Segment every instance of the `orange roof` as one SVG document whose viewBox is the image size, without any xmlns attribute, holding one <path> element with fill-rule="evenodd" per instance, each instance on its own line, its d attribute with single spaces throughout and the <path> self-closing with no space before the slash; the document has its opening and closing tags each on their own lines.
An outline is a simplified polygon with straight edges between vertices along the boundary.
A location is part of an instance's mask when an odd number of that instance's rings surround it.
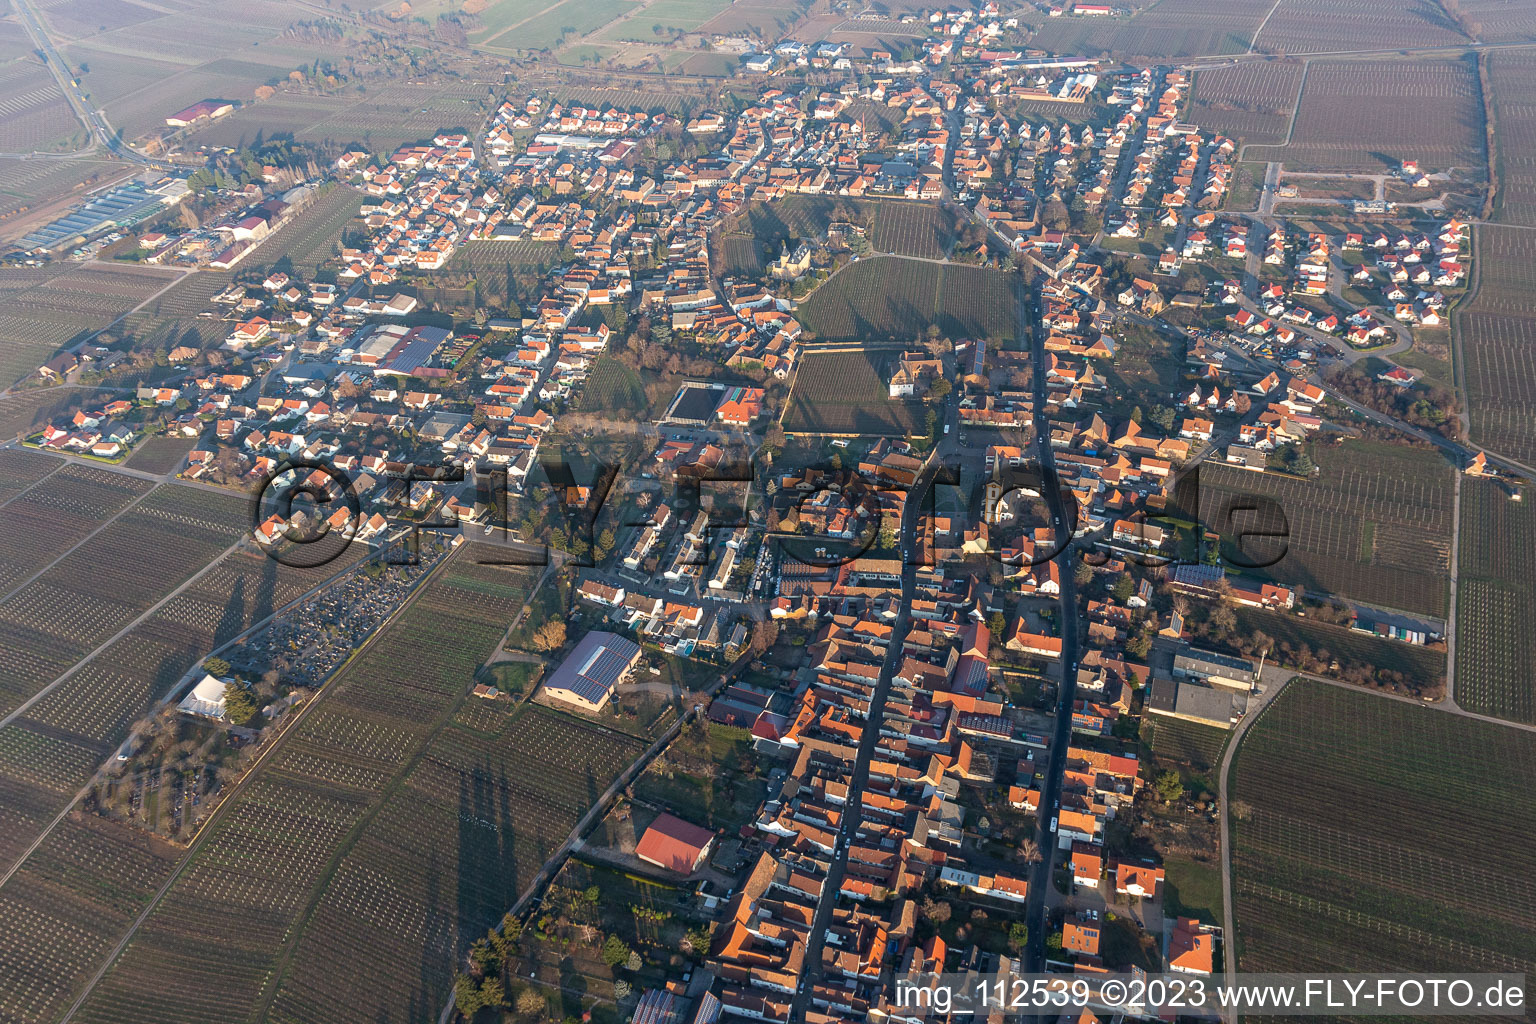
<svg viewBox="0 0 1536 1024">
<path fill-rule="evenodd" d="M 636 855 L 642 860 L 682 874 L 688 874 L 695 870 L 714 838 L 714 833 L 668 813 L 662 813 L 645 832 L 636 848 Z"/>
<path fill-rule="evenodd" d="M 1099 950 L 1099 930 L 1096 924 L 1067 919 L 1063 924 L 1062 948 L 1066 951 L 1096 956 Z"/>
<path fill-rule="evenodd" d="M 1168 963 L 1170 968 L 1193 973 L 1210 974 L 1213 969 L 1214 940 L 1212 935 L 1204 930 L 1197 920 L 1190 918 L 1179 918 L 1169 939 Z"/>
</svg>

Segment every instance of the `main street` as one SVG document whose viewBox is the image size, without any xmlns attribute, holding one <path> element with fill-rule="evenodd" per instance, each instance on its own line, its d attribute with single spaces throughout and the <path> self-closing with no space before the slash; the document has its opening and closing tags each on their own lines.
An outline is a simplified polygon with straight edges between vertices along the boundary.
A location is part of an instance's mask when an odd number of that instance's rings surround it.
<svg viewBox="0 0 1536 1024">
<path fill-rule="evenodd" d="M 1042 973 L 1045 963 L 1046 905 L 1057 849 L 1057 835 L 1049 826 L 1055 818 L 1065 767 L 1075 689 L 1079 639 L 1079 609 L 1072 561 L 1077 552 L 1070 542 L 1075 517 L 1069 519 L 1057 479 L 1049 425 L 1042 398 L 1046 394 L 1044 336 L 1039 318 L 1040 290 L 1037 284 L 1030 300 L 1020 303 L 1020 333 L 1030 339 L 1036 399 L 1034 413 L 1035 443 L 1042 479 L 1042 493 L 1051 514 L 1060 572 L 1059 619 L 1062 640 L 1061 671 L 1054 730 L 1046 759 L 1045 777 L 1041 786 L 1036 839 L 1041 857 L 1032 867 L 1028 881 L 1025 918 L 1029 930 L 1023 966 L 1024 974 Z"/>
<path fill-rule="evenodd" d="M 916 585 L 916 572 L 924 553 L 919 549 L 919 516 L 935 477 L 942 445 L 936 445 L 923 465 L 903 504 L 899 548 L 903 563 L 900 609 L 887 643 L 885 655 L 861 734 L 844 805 L 845 809 L 806 944 L 803 965 L 791 1004 L 790 1021 L 804 1020 L 811 993 L 823 973 L 822 949 L 846 871 L 849 850 L 860 825 L 862 800 L 889 692 L 897 669 L 902 660 L 902 649 L 912 625 L 911 607 Z"/>
</svg>

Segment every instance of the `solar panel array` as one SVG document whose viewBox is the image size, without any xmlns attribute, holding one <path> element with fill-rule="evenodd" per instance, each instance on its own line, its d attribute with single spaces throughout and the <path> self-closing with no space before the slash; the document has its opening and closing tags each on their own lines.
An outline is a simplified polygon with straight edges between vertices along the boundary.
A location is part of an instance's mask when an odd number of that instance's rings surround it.
<svg viewBox="0 0 1536 1024">
<path fill-rule="evenodd" d="M 600 704 L 613 691 L 624 674 L 639 655 L 640 647 L 633 641 L 616 634 L 602 631 L 594 631 L 587 634 L 549 679 L 548 688 L 564 689 L 593 704 Z"/>
</svg>

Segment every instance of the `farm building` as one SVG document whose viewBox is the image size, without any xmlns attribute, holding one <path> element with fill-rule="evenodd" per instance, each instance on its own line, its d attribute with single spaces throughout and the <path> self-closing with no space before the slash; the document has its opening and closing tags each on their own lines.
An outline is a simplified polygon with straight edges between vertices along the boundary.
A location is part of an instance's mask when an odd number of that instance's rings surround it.
<svg viewBox="0 0 1536 1024">
<path fill-rule="evenodd" d="M 617 687 L 640 657 L 640 646 L 627 638 L 606 631 L 592 631 L 585 635 L 572 652 L 549 677 L 544 687 L 547 695 L 593 712 L 601 710 L 611 698 Z"/>
<path fill-rule="evenodd" d="M 685 875 L 696 871 L 704 861 L 715 838 L 715 833 L 667 813 L 662 813 L 643 834 L 636 848 L 636 855 L 645 862 Z"/>
<path fill-rule="evenodd" d="M 204 120 L 212 120 L 233 112 L 234 104 L 228 101 L 215 99 L 205 99 L 166 117 L 165 122 L 167 126 L 179 128 L 188 126 Z"/>
<path fill-rule="evenodd" d="M 1235 694 L 1231 690 L 1163 677 L 1153 679 L 1148 691 L 1145 705 L 1147 712 L 1225 729 L 1230 728 L 1236 723 L 1238 716 Z"/>
</svg>

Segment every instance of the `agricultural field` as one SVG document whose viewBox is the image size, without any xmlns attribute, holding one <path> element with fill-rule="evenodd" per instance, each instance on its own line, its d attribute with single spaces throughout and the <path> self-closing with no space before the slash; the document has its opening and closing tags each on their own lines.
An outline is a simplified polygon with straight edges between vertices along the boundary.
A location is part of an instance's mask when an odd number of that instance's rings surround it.
<svg viewBox="0 0 1536 1024">
<path fill-rule="evenodd" d="M 82 500 L 81 487 L 69 487 L 71 466 L 35 486 L 32 493 L 8 507 L 3 536 L 8 546 L 32 544 L 52 557 L 42 572 L 19 586 L 14 575 L 7 574 L 8 591 L 0 600 L 0 649 L 5 651 L 6 670 L 0 673 L 0 713 L 7 713 L 54 680 L 62 670 L 111 638 L 191 574 L 209 564 L 249 526 L 245 504 L 238 496 L 167 484 L 140 499 L 113 520 L 110 512 L 86 528 L 102 527 L 65 553 L 22 531 L 36 522 L 13 523 L 13 513 L 49 497 L 74 503 Z M 115 474 L 108 474 L 143 487 L 145 482 Z"/>
<path fill-rule="evenodd" d="M 81 265 L 61 273 L 49 267 L 32 276 L 30 286 L 10 287 L 28 281 L 27 267 L 7 272 L 7 280 L 0 288 L 6 302 L 0 309 L 0 386 L 7 386 L 29 375 L 61 349 L 96 333 L 177 279 L 173 272 L 141 267 Z"/>
<path fill-rule="evenodd" d="M 653 0 L 637 15 L 620 22 L 598 34 L 600 40 L 616 42 L 629 41 L 652 42 L 680 33 L 693 32 L 733 6 L 731 0 Z"/>
<path fill-rule="evenodd" d="M 1463 481 L 1457 619 L 1457 664 L 1455 700 L 1466 710 L 1522 722 L 1536 722 L 1536 553 L 1529 540 L 1536 535 L 1536 515 L 1528 501 L 1514 502 L 1501 484 L 1469 477 Z"/>
<path fill-rule="evenodd" d="M 136 445 L 132 454 L 125 465 L 130 468 L 162 475 L 178 470 L 187 454 L 196 446 L 196 439 L 161 435 L 148 438 Z"/>
<path fill-rule="evenodd" d="M 777 40 L 787 34 L 801 18 L 801 9 L 793 3 L 754 3 L 749 5 L 734 3 L 717 16 L 700 27 L 700 31 L 711 34 L 745 34 L 766 42 Z"/>
<path fill-rule="evenodd" d="M 0 237 L 20 236 L 41 219 L 43 210 L 60 197 L 106 185 L 130 175 L 129 165 L 101 160 L 21 160 L 13 158 L 0 158 Z"/>
<path fill-rule="evenodd" d="M 1251 536 L 1244 544 L 1246 555 L 1236 547 L 1236 536 L 1244 531 L 1288 529 L 1283 559 L 1255 572 L 1274 581 L 1413 612 L 1443 616 L 1446 612 L 1454 470 L 1439 453 L 1356 439 L 1337 447 L 1312 446 L 1312 457 L 1322 471 L 1310 481 L 1274 472 L 1262 473 L 1208 464 L 1201 468 L 1200 519 L 1223 537 L 1223 551 L 1233 564 L 1267 560 L 1281 550 L 1273 541 Z M 1284 522 L 1268 512 L 1228 512 L 1243 507 L 1240 496 L 1264 496 L 1279 506 Z"/>
<path fill-rule="evenodd" d="M 1487 226 L 1478 228 L 1475 295 L 1470 303 L 1452 319 L 1457 332 L 1473 441 L 1525 463 L 1536 459 L 1536 426 L 1530 413 L 1536 400 L 1536 280 L 1536 232 Z"/>
<path fill-rule="evenodd" d="M 488 99 L 485 89 L 460 82 L 445 84 L 392 84 L 368 88 L 348 87 L 332 94 L 278 93 L 268 99 L 246 104 L 231 114 L 194 130 L 187 141 L 192 144 L 238 147 L 255 141 L 257 137 L 291 133 L 300 142 L 359 145 L 371 152 L 386 154 L 397 146 L 429 138 L 438 131 L 459 128 L 472 131 L 483 119 Z"/>
<path fill-rule="evenodd" d="M 0 598 L 9 595 L 15 588 L 54 559 L 65 553 L 92 531 L 148 493 L 153 484 L 100 467 L 74 463 L 62 469 L 11 500 L 0 523 Z"/>
<path fill-rule="evenodd" d="M 891 200 L 854 200 L 819 196 L 793 195 L 772 203 L 752 203 L 738 219 L 734 231 L 752 237 L 761 263 L 769 263 L 778 256 L 782 244 L 821 240 L 831 222 L 846 221 L 865 226 L 871 250 L 932 259 L 944 258 L 953 246 L 956 227 L 954 214 L 934 204 Z"/>
<path fill-rule="evenodd" d="M 1305 70 L 1302 64 L 1288 62 L 1242 63 L 1195 73 L 1188 119 L 1192 122 L 1250 143 L 1281 143 L 1285 139 Z"/>
<path fill-rule="evenodd" d="M 479 44 L 488 49 L 508 52 L 553 49 L 595 32 L 616 19 L 635 10 L 638 5 L 627 0 L 562 0 L 550 8 L 539 7 L 532 16 L 524 19 L 495 35 L 483 38 Z M 600 33 L 595 37 L 600 41 L 610 39 L 606 34 Z"/>
<path fill-rule="evenodd" d="M 312 277 L 318 267 L 339 253 L 342 234 L 347 226 L 357 216 L 363 200 L 363 195 L 347 185 L 333 185 L 315 196 L 286 224 L 260 246 L 253 255 L 252 268 L 267 266 L 286 256 L 301 279 Z"/>
<path fill-rule="evenodd" d="M 64 461 L 47 454 L 25 449 L 0 449 L 0 507 L 49 475 L 64 467 Z"/>
<path fill-rule="evenodd" d="M 1013 276 L 1000 271 L 957 265 L 944 266 L 912 260 L 870 258 L 845 267 L 802 302 L 797 315 L 806 328 L 823 341 L 863 341 L 882 338 L 909 341 L 923 334 L 929 324 L 937 327 L 942 336 L 955 340 L 983 337 L 1007 341 L 1016 337 L 1018 310 Z"/>
<path fill-rule="evenodd" d="M 809 352 L 803 356 L 782 422 L 783 430 L 794 433 L 860 434 L 907 436 L 922 431 L 922 402 L 889 398 L 890 363 L 897 355 L 896 349 L 823 353 Z"/>
<path fill-rule="evenodd" d="M 1454 45 L 1467 41 L 1438 4 L 1412 0 L 1282 0 L 1259 33 L 1254 45 L 1257 51 L 1281 54 Z"/>
<path fill-rule="evenodd" d="M 1496 135 L 1498 190 L 1496 208 L 1497 219 L 1508 224 L 1536 226 L 1536 155 L 1536 95 L 1536 49 L 1491 51 L 1486 55 Z"/>
<path fill-rule="evenodd" d="M 1443 692 L 1446 660 L 1443 648 L 1434 649 L 1379 637 L 1343 626 L 1317 621 L 1286 613 L 1260 609 L 1240 608 L 1236 609 L 1236 634 L 1250 638 L 1261 632 L 1274 641 L 1269 657 L 1272 664 L 1304 670 L 1309 666 L 1324 675 L 1334 670 L 1318 667 L 1317 660 L 1337 662 L 1345 681 L 1380 684 L 1401 693 L 1433 697 Z M 1247 653 L 1258 655 L 1251 647 Z"/>
<path fill-rule="evenodd" d="M 86 141 L 85 130 L 76 119 L 57 82 L 48 68 L 31 54 L 23 58 L 0 65 L 0 152 L 16 154 L 82 149 Z"/>
<path fill-rule="evenodd" d="M 413 1005 L 436 1009 L 448 996 L 453 973 L 469 942 L 502 917 L 603 789 L 645 749 L 641 741 L 593 723 L 528 704 L 502 717 L 500 728 L 491 731 L 454 724 L 444 727 L 352 846 L 318 902 L 281 980 L 271 1013 L 276 1018 L 368 1023 Z M 354 991 L 337 991 L 332 963 L 339 950 L 367 982 Z M 392 910 L 389 925 L 375 925 L 378 898 L 386 893 Z"/>
<path fill-rule="evenodd" d="M 597 359 L 584 387 L 579 409 L 583 412 L 644 416 L 648 409 L 644 384 L 637 372 L 615 357 L 604 354 Z"/>
<path fill-rule="evenodd" d="M 1240 54 L 1247 52 L 1254 33 L 1274 5 L 1273 0 L 1237 0 L 1223 3 L 1212 0 L 1164 0 L 1129 17 L 1098 18 L 1080 17 L 1047 18 L 1035 12 L 1028 12 L 1037 29 L 1029 41 L 1031 46 L 1049 51 L 1094 56 L 1107 55 L 1161 57 Z"/>
<path fill-rule="evenodd" d="M 1248 146 L 1243 157 L 1250 160 L 1282 160 L 1292 171 L 1396 171 L 1402 159 L 1417 159 L 1426 171 L 1442 171 L 1452 167 L 1481 169 L 1487 163 L 1482 99 L 1474 60 L 1467 58 L 1456 60 L 1400 60 L 1389 63 L 1336 61 L 1314 62 L 1308 71 L 1290 143 L 1283 146 Z"/>
<path fill-rule="evenodd" d="M 1530 879 L 1528 837 L 1536 827 L 1536 735 L 1321 683 L 1294 680 L 1246 734 L 1234 761 L 1230 796 L 1237 959 L 1240 971 L 1511 971 L 1536 971 L 1536 887 Z M 1467 857 L 1468 836 L 1477 836 L 1477 856 Z"/>
<path fill-rule="evenodd" d="M 65 386 L 22 390 L 0 398 L 0 437 L 9 439 L 23 437 L 31 433 L 60 413 L 77 407 L 80 403 L 90 401 L 91 394 L 107 394 L 91 388 Z"/>
<path fill-rule="evenodd" d="M 571 772 L 540 778 L 515 763 L 486 763 L 472 736 L 449 724 L 466 697 L 477 667 L 527 596 L 534 573 L 477 565 L 472 544 L 461 549 L 338 675 L 304 719 L 294 725 L 207 829 L 186 867 L 82 1006 L 81 1021 L 230 1021 L 293 1016 L 284 1008 L 309 999 L 332 1003 L 329 1019 L 387 1019 L 417 1019 L 437 1009 L 451 974 L 461 938 L 453 915 L 477 913 L 487 902 L 474 869 L 503 854 L 504 830 L 478 821 L 476 797 L 508 800 L 531 787 L 546 799 L 585 799 L 585 780 L 570 794 Z M 310 973 L 323 965 L 296 955 L 305 942 L 323 941 L 338 920 L 358 950 L 371 943 L 376 955 L 394 958 L 387 969 L 359 974 L 357 989 L 340 989 L 332 972 L 317 993 Z M 495 752 L 511 760 L 551 742 L 576 759 L 608 748 L 532 731 L 511 733 Z M 359 925 L 345 916 L 387 908 L 392 925 Z M 448 832 L 420 827 L 426 813 L 448 820 Z M 462 836 L 457 853 L 434 842 L 456 832 Z M 383 997 L 401 1017 L 374 1017 Z M 387 872 L 409 869 L 411 889 Z M 413 986 L 417 999 L 398 997 L 396 985 Z M 497 853 L 469 859 L 488 840 Z M 535 870 L 532 857 L 514 861 L 518 869 Z M 518 818 L 535 821 L 534 813 L 519 805 Z M 504 867 L 522 852 L 508 845 Z M 542 812 L 559 815 L 565 803 Z"/>
<path fill-rule="evenodd" d="M 1490 43 L 1529 41 L 1536 37 L 1536 9 L 1528 5 L 1507 3 L 1502 0 L 1460 0 L 1458 5 L 1479 41 Z"/>
</svg>

